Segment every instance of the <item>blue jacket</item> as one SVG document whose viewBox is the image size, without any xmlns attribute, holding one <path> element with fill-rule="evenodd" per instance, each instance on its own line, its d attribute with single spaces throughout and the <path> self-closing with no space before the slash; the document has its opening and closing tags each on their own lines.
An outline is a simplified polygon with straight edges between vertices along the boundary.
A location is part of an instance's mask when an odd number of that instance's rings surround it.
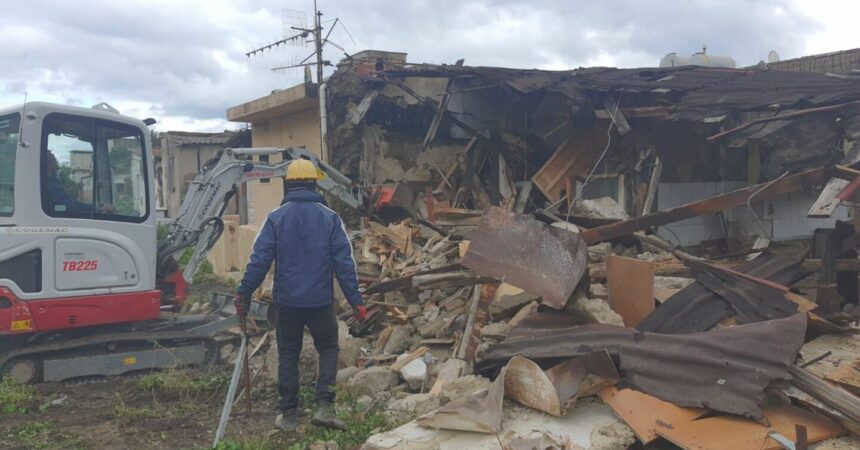
<svg viewBox="0 0 860 450">
<path fill-rule="evenodd" d="M 324 197 L 310 189 L 298 189 L 287 192 L 282 205 L 269 214 L 254 243 L 253 252 L 238 290 L 239 294 L 248 298 L 259 287 L 274 260 L 275 268 L 273 295 L 277 303 L 284 306 L 309 308 L 331 305 L 333 301 L 333 275 L 335 274 L 348 302 L 354 307 L 362 303 L 351 245 L 340 217 L 325 205 Z"/>
</svg>

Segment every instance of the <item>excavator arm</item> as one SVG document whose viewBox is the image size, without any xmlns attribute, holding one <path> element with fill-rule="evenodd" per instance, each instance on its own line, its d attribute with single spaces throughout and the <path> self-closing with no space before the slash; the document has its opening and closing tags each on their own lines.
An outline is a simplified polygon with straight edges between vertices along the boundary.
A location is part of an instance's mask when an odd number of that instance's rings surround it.
<svg viewBox="0 0 860 450">
<path fill-rule="evenodd" d="M 352 185 L 351 180 L 323 161 L 316 155 L 303 148 L 237 148 L 224 150 L 220 156 L 206 162 L 198 175 L 192 180 L 177 216 L 168 226 L 167 235 L 158 243 L 157 260 L 157 274 L 167 298 L 172 290 L 175 303 L 184 303 L 184 286 L 190 282 L 199 265 L 220 237 L 224 227 L 222 218 L 230 201 L 242 183 L 269 178 L 285 177 L 289 164 L 300 158 L 311 160 L 322 174 L 317 183 L 320 188 L 351 207 L 358 209 L 364 205 L 364 194 Z M 282 154 L 284 160 L 271 164 L 252 161 L 251 156 Z M 185 250 L 193 246 L 193 252 L 180 276 L 178 262 Z M 173 289 L 167 289 L 172 283 Z"/>
</svg>

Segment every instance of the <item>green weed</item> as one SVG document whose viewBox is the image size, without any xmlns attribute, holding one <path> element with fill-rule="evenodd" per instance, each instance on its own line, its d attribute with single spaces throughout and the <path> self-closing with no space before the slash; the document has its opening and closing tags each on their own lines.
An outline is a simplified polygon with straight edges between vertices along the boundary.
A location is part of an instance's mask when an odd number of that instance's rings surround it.
<svg viewBox="0 0 860 450">
<path fill-rule="evenodd" d="M 81 436 L 63 433 L 56 431 L 53 424 L 46 422 L 32 422 L 7 432 L 3 437 L 5 442 L 16 447 L 38 450 L 83 450 L 87 448 L 85 442 Z"/>
<path fill-rule="evenodd" d="M 0 414 L 26 414 L 32 411 L 37 405 L 39 398 L 32 386 L 18 384 L 8 378 L 4 378 L 0 380 Z"/>
<path fill-rule="evenodd" d="M 367 440 L 372 434 L 380 432 L 386 429 L 385 420 L 380 407 L 373 407 L 367 411 L 362 411 L 357 403 L 358 395 L 345 389 L 338 389 L 336 400 L 336 410 L 339 418 L 347 424 L 347 430 L 342 431 L 316 427 L 311 427 L 304 433 L 289 443 L 288 450 L 295 450 L 303 449 L 318 441 L 335 441 L 340 448 L 353 448 L 359 446 Z M 300 403 L 302 396 L 302 391 L 300 391 Z"/>
</svg>

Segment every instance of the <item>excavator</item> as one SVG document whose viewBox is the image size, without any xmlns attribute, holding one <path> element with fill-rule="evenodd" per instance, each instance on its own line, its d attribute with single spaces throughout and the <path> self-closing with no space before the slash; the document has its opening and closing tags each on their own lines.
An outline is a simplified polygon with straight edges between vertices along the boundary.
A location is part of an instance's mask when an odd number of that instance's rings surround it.
<svg viewBox="0 0 860 450">
<path fill-rule="evenodd" d="M 88 108 L 30 101 L 21 106 L 0 110 L 0 376 L 24 383 L 101 379 L 137 371 L 212 364 L 220 355 L 221 332 L 239 323 L 229 295 L 213 295 L 213 307 L 206 314 L 184 315 L 170 314 L 185 303 L 189 281 L 225 228 L 222 217 L 242 183 L 285 176 L 289 163 L 300 158 L 312 160 L 320 171 L 319 187 L 352 208 L 361 208 L 367 196 L 345 176 L 304 148 L 228 148 L 206 163 L 190 184 L 178 214 L 168 223 L 163 237 L 158 240 L 153 157 L 148 126 L 156 122 L 152 119 L 141 120 L 126 116 L 104 103 Z M 267 304 L 255 302 L 249 314 L 252 319 L 266 320 Z M 284 158 L 276 163 L 254 161 L 253 156 L 279 154 Z M 183 268 L 179 261 L 185 253 L 191 254 Z"/>
</svg>

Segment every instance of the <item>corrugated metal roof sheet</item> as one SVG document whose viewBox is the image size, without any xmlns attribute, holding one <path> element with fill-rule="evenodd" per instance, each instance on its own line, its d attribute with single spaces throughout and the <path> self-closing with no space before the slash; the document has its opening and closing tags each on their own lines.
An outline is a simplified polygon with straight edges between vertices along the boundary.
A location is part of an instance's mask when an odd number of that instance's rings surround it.
<svg viewBox="0 0 860 450">
<path fill-rule="evenodd" d="M 603 349 L 615 357 L 624 382 L 641 391 L 681 406 L 703 407 L 753 418 L 761 417 L 760 405 L 765 399 L 764 388 L 774 381 L 790 379 L 787 369 L 792 364 L 804 340 L 807 318 L 805 313 L 786 318 L 699 333 L 672 335 L 641 332 L 634 329 L 602 325 L 587 325 L 565 329 L 546 330 L 517 328 L 513 336 L 487 350 L 475 369 L 480 372 L 490 372 L 501 367 L 515 355 L 547 363 Z"/>
<path fill-rule="evenodd" d="M 411 76 L 436 77 L 472 76 L 481 78 L 484 83 L 501 83 L 523 94 L 546 88 L 575 97 L 577 92 L 627 92 L 661 94 L 676 92 L 682 94 L 672 116 L 696 120 L 729 112 L 763 109 L 778 105 L 779 109 L 836 103 L 860 98 L 860 81 L 831 78 L 819 73 L 802 73 L 760 70 L 713 68 L 690 66 L 670 68 L 634 68 L 630 69 L 590 68 L 565 71 L 551 71 L 528 69 L 434 65 L 399 66 L 384 72 L 386 76 Z"/>
<path fill-rule="evenodd" d="M 733 307 L 740 309 L 736 313 L 739 317 L 740 323 L 750 322 L 767 318 L 786 317 L 796 312 L 796 305 L 789 302 L 782 296 L 778 299 L 772 298 L 768 293 L 775 290 L 740 279 L 721 275 L 721 283 L 732 290 L 733 299 L 724 298 L 728 295 L 711 276 L 705 274 L 700 277 L 700 281 L 693 283 L 668 299 L 637 326 L 639 330 L 657 333 L 672 334 L 681 334 L 707 330 L 715 325 L 732 311 Z M 806 254 L 789 257 L 778 256 L 768 252 L 764 252 L 756 258 L 739 266 L 736 271 L 782 284 L 789 284 L 795 281 L 803 274 L 800 266 Z"/>
</svg>

